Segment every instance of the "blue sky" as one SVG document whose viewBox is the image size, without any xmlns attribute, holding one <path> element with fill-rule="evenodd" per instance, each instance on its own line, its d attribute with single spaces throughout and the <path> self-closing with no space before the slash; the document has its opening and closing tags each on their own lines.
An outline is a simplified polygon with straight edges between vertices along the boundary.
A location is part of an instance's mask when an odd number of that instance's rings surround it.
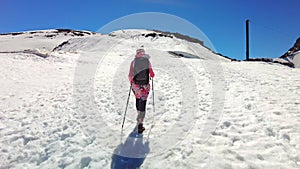
<svg viewBox="0 0 300 169">
<path fill-rule="evenodd" d="M 57 0 L 29 0 L 25 1 L 21 0 L 1 0 L 0 13 L 0 33 L 42 29 L 61 28 L 65 28 L 96 31 L 100 28 L 116 19 L 132 14 L 144 12 L 161 12 L 177 16 L 190 22 L 199 28 L 210 40 L 215 47 L 216 51 L 232 58 L 245 59 L 245 20 L 250 18 L 250 42 L 251 46 L 250 57 L 276 57 L 280 56 L 289 49 L 300 35 L 300 23 L 299 19 L 300 7 L 300 0 L 111 0 L 107 1 L 95 0 L 88 0 L 84 1 L 76 0 L 69 1 Z"/>
</svg>

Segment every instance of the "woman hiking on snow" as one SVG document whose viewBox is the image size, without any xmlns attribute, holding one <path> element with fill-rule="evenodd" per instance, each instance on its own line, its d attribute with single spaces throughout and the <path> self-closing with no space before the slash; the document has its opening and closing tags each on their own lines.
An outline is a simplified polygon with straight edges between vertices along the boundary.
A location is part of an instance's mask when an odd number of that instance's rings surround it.
<svg viewBox="0 0 300 169">
<path fill-rule="evenodd" d="M 149 74 L 152 79 L 155 75 L 152 68 L 151 64 L 149 60 L 150 56 L 146 54 L 144 49 L 136 49 L 136 54 L 134 59 L 131 63 L 128 77 L 131 84 L 132 90 L 135 95 L 136 99 L 137 118 L 138 126 L 138 133 L 142 133 L 145 129 L 143 126 L 143 121 L 145 117 L 146 104 L 148 95 L 150 90 L 149 78 Z"/>
</svg>

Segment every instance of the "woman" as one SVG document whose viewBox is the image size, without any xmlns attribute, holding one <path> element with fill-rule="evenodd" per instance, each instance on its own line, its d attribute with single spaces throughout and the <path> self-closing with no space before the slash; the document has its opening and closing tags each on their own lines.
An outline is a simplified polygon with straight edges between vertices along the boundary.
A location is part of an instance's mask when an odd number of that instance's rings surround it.
<svg viewBox="0 0 300 169">
<path fill-rule="evenodd" d="M 134 59 L 131 63 L 128 77 L 131 84 L 132 90 L 135 95 L 136 99 L 137 118 L 138 126 L 138 133 L 142 133 L 145 129 L 143 126 L 143 122 L 145 117 L 146 104 L 148 95 L 150 90 L 149 77 L 154 78 L 155 75 L 152 68 L 151 64 L 149 60 L 150 56 L 146 54 L 144 49 L 136 49 L 136 54 Z"/>
</svg>

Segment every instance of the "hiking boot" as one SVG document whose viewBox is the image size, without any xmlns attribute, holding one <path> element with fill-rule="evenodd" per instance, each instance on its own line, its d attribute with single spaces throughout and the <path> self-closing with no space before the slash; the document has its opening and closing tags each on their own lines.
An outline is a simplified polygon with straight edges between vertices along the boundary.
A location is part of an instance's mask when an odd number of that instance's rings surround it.
<svg viewBox="0 0 300 169">
<path fill-rule="evenodd" d="M 141 134 L 142 134 L 145 129 L 146 128 L 144 128 L 142 123 L 141 123 L 139 124 L 138 125 L 138 133 Z"/>
</svg>

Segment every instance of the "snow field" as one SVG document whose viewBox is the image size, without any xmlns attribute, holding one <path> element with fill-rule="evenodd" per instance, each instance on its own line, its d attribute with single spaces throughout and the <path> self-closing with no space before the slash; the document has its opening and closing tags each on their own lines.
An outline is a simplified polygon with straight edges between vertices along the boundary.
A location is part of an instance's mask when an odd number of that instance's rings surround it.
<svg viewBox="0 0 300 169">
<path fill-rule="evenodd" d="M 145 158 L 141 168 L 290 168 L 299 168 L 300 158 L 299 112 L 300 108 L 300 80 L 299 69 L 291 69 L 282 65 L 250 62 L 230 62 L 221 60 L 217 64 L 211 57 L 218 57 L 208 50 L 197 45 L 176 39 L 161 39 L 154 40 L 138 37 L 132 38 L 129 31 L 129 36 L 111 37 L 104 35 L 95 35 L 83 38 L 73 38 L 69 40 L 70 44 L 63 46 L 61 50 L 52 52 L 47 50 L 53 49 L 54 44 L 68 39 L 64 36 L 51 39 L 51 44 L 46 38 L 37 36 L 33 39 L 40 45 L 29 49 L 41 49 L 48 44 L 49 48 L 43 49 L 52 56 L 45 59 L 30 53 L 0 53 L 0 164 L 0 168 L 107 168 L 113 163 L 112 155 L 117 152 L 135 126 L 136 111 L 134 97 L 131 92 L 123 135 L 120 133 L 129 87 L 127 76 L 130 63 L 137 48 L 143 45 L 149 55 L 156 75 L 154 79 L 155 98 L 155 113 L 152 107 L 152 90 L 149 95 L 145 123 L 146 130 L 142 142 L 148 144 L 140 149 L 139 155 Z M 200 59 L 175 58 L 166 51 L 182 51 L 198 55 Z M 216 89 L 214 85 L 220 79 L 224 84 L 224 100 L 216 100 L 213 94 Z M 212 111 L 215 102 L 223 103 L 222 111 Z M 30 48 L 17 43 L 17 51 Z M 5 39 L 6 46 L 10 46 L 16 41 Z M 2 45 L 1 51 L 16 51 Z M 222 68 L 215 71 L 211 71 L 218 66 Z M 23 37 L 14 37 L 20 41 Z"/>
</svg>

